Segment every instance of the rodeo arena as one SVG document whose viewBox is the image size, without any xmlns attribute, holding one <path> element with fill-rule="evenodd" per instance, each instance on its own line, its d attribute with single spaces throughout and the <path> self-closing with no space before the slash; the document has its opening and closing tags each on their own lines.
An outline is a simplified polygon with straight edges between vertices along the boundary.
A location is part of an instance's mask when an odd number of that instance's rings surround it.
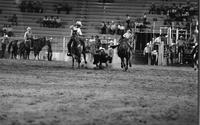
<svg viewBox="0 0 200 125">
<path fill-rule="evenodd" d="M 199 0 L 0 0 L 0 92 L 0 125 L 196 125 L 200 124 L 199 101 L 199 81 L 200 75 L 198 63 L 199 59 Z"/>
</svg>

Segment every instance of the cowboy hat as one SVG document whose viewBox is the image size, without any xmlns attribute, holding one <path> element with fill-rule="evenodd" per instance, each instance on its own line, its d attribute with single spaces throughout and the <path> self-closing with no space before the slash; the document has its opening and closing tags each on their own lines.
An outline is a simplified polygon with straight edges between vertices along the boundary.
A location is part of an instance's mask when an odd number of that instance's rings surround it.
<svg viewBox="0 0 200 125">
<path fill-rule="evenodd" d="M 27 27 L 27 30 L 31 30 L 31 27 Z"/>
<path fill-rule="evenodd" d="M 82 25 L 81 21 L 78 21 L 77 20 L 76 25 L 81 26 L 82 26 Z"/>
</svg>

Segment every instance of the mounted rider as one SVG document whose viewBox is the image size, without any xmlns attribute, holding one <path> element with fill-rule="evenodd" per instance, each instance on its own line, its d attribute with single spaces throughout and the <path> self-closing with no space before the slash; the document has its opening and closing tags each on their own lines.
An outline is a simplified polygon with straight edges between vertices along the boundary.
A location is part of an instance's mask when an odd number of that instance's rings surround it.
<svg viewBox="0 0 200 125">
<path fill-rule="evenodd" d="M 125 39 L 130 47 L 132 48 L 132 37 L 133 39 L 132 29 L 128 29 L 124 35 L 123 33 L 123 37 L 122 35 L 121 39 Z M 121 40 L 120 39 L 120 41 L 121 41 Z"/>
<path fill-rule="evenodd" d="M 70 56 L 71 56 L 71 45 L 75 37 L 78 36 L 78 37 L 80 41 L 83 46 L 83 51 L 85 51 L 85 45 L 82 35 L 83 35 L 81 29 L 82 25 L 81 21 L 77 21 L 75 24 L 75 25 L 70 26 L 71 32 L 70 36 L 71 34 L 71 38 L 67 45 L 68 51 L 67 55 Z"/>
<path fill-rule="evenodd" d="M 33 39 L 33 35 L 32 32 L 31 27 L 27 27 L 27 29 L 24 35 L 25 44 L 26 42 L 30 42 L 30 47 L 32 50 L 33 44 L 31 39 Z"/>
</svg>

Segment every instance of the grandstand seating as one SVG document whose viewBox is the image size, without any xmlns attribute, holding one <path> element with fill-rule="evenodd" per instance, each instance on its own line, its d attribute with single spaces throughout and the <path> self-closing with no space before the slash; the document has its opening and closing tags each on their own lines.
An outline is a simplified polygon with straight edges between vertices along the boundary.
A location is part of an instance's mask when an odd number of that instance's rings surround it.
<svg viewBox="0 0 200 125">
<path fill-rule="evenodd" d="M 44 8 L 44 13 L 39 13 L 21 12 L 19 8 L 18 7 L 19 3 L 18 2 L 17 4 L 15 0 L 1 0 L 0 3 L 0 7 L 3 11 L 1 15 L 0 16 L 2 17 L 1 24 L 8 24 L 7 19 L 8 21 L 8 17 L 12 16 L 13 13 L 17 14 L 18 18 L 19 25 L 18 26 L 14 26 L 14 31 L 16 36 L 21 36 L 24 32 L 26 27 L 29 26 L 34 27 L 32 28 L 34 33 L 40 35 L 56 35 L 58 36 L 69 35 L 69 28 L 68 28 L 72 23 L 73 25 L 73 20 L 80 20 L 82 21 L 84 26 L 83 29 L 83 33 L 87 35 L 99 33 L 99 32 L 96 28 L 100 23 L 102 21 L 120 20 L 124 20 L 125 19 L 125 15 L 128 14 L 133 17 L 133 19 L 137 18 L 142 16 L 144 12 L 148 9 L 151 3 L 152 2 L 147 2 L 144 0 L 139 1 L 137 0 L 131 0 L 133 1 L 127 0 L 115 0 L 114 3 L 99 3 L 98 0 L 67 0 L 67 1 L 72 7 L 73 8 L 69 15 L 62 12 L 61 14 L 57 14 L 53 9 L 53 5 L 55 5 L 58 1 L 51 0 L 47 1 L 42 0 Z M 36 23 L 39 19 L 44 17 L 45 15 L 50 16 L 60 16 L 66 27 L 62 28 L 48 28 L 42 27 L 37 23 Z"/>
</svg>

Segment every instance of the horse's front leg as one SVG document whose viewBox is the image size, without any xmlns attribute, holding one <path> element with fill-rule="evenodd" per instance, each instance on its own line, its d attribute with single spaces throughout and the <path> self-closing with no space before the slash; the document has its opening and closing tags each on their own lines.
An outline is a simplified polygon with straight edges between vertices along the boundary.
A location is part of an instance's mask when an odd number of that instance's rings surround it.
<svg viewBox="0 0 200 125">
<path fill-rule="evenodd" d="M 74 70 L 74 58 L 72 56 L 72 67 Z"/>
<path fill-rule="evenodd" d="M 121 58 L 121 68 L 124 68 L 124 58 Z"/>
<path fill-rule="evenodd" d="M 129 60 L 127 57 L 126 60 L 125 71 L 127 71 L 128 70 Z"/>
<path fill-rule="evenodd" d="M 77 63 L 78 61 L 78 68 L 80 68 L 81 60 L 81 54 L 78 58 Z"/>
</svg>

